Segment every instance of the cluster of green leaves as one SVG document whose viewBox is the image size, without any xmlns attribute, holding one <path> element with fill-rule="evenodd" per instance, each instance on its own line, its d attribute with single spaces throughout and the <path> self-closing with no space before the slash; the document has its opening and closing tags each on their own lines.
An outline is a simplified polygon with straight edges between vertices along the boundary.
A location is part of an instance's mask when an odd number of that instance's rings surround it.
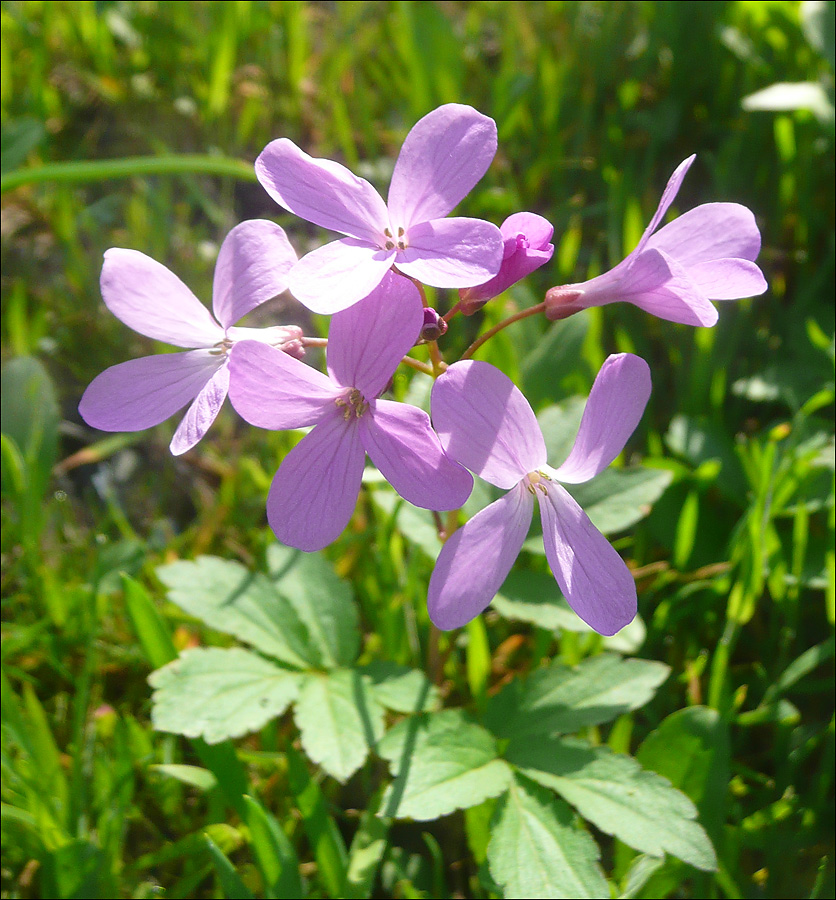
<svg viewBox="0 0 836 900">
<path fill-rule="evenodd" d="M 833 51 L 830 2 L 556 3 L 46 2 L 3 0 L 0 90 L 3 137 L 2 325 L 3 845 L 2 897 L 391 896 L 824 896 L 833 895 L 834 357 Z M 131 246 L 169 265 L 200 297 L 209 297 L 216 246 L 235 222 L 257 216 L 279 220 L 300 252 L 325 237 L 283 214 L 253 183 L 251 161 L 270 139 L 288 135 L 313 154 L 341 159 L 384 191 L 394 155 L 413 122 L 441 102 L 469 102 L 499 123 L 498 160 L 461 211 L 498 221 L 524 207 L 555 223 L 555 260 L 444 336 L 448 359 L 511 312 L 539 301 L 547 287 L 596 275 L 633 248 L 672 169 L 695 150 L 699 157 L 678 198 L 678 212 L 711 199 L 745 202 L 759 218 L 769 293 L 754 302 L 724 304 L 715 330 L 680 329 L 630 309 L 592 310 L 556 325 L 526 318 L 479 351 L 517 382 L 536 409 L 555 465 L 566 451 L 595 373 L 608 352 L 633 351 L 648 359 L 655 378 L 650 408 L 624 462 L 578 490 L 577 498 L 635 569 L 642 617 L 612 640 L 589 633 L 558 594 L 534 527 L 521 559 L 487 613 L 456 635 L 434 635 L 424 612 L 426 583 L 439 544 L 431 517 L 400 502 L 370 471 L 351 529 L 321 557 L 278 549 L 264 522 L 264 498 L 278 460 L 299 437 L 246 431 L 227 413 L 195 452 L 175 461 L 167 454 L 168 424 L 143 435 L 93 436 L 75 412 L 82 389 L 105 366 L 155 350 L 103 310 L 96 282 L 105 248 Z M 264 321 L 299 321 L 312 334 L 319 323 L 278 299 Z M 427 383 L 398 374 L 394 393 L 425 405 Z M 482 484 L 467 506 L 470 515 L 493 497 Z"/>
</svg>

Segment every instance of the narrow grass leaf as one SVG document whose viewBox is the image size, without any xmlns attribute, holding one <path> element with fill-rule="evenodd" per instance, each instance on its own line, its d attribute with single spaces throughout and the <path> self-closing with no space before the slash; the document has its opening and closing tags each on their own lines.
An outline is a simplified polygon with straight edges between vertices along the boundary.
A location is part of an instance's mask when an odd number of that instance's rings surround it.
<svg viewBox="0 0 836 900">
<path fill-rule="evenodd" d="M 246 812 L 245 820 L 249 830 L 249 837 L 265 886 L 264 896 L 273 900 L 284 900 L 289 897 L 298 900 L 308 895 L 304 889 L 299 868 L 299 859 L 293 846 L 276 818 L 264 808 L 258 800 L 250 796 L 244 796 Z"/>
<path fill-rule="evenodd" d="M 205 840 L 213 862 L 224 897 L 228 900 L 254 900 L 254 896 L 241 879 L 230 860 L 208 835 L 205 835 Z"/>
<path fill-rule="evenodd" d="M 175 659 L 177 654 L 167 623 L 155 605 L 147 590 L 136 580 L 123 574 L 121 578 L 127 612 L 135 633 L 148 661 L 153 668 L 160 668 Z"/>
</svg>

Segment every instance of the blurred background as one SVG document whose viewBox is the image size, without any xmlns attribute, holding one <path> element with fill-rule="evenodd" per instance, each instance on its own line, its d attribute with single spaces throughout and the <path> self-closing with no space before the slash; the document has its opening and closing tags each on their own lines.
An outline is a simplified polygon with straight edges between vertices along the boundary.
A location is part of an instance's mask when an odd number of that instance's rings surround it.
<svg viewBox="0 0 836 900">
<path fill-rule="evenodd" d="M 716 709 L 728 725 L 731 767 L 721 787 L 722 873 L 702 884 L 700 896 L 833 897 L 833 580 L 834 148 L 833 3 L 763 2 L 132 2 L 30 2 L 2 2 L 2 386 L 3 802 L 2 896 L 219 896 L 211 878 L 183 888 L 192 857 L 159 851 L 224 818 L 205 796 L 150 771 L 153 764 L 180 760 L 181 744 L 149 726 L 149 662 L 138 645 L 125 604 L 124 572 L 156 597 L 177 649 L 207 641 L 201 626 L 163 600 L 153 569 L 162 562 L 209 553 L 259 569 L 272 539 L 263 505 L 276 464 L 295 438 L 246 428 L 227 405 L 206 440 L 180 459 L 167 452 L 176 420 L 139 435 L 104 435 L 85 426 L 76 409 L 84 388 L 105 367 L 160 349 L 116 320 L 102 304 L 98 283 L 103 252 L 112 246 L 134 248 L 167 265 L 208 304 L 217 249 L 230 227 L 250 217 L 281 223 L 300 256 L 327 236 L 276 206 L 254 179 L 251 163 L 269 140 L 287 136 L 311 154 L 339 160 L 385 192 L 398 149 L 414 122 L 441 103 L 468 103 L 497 120 L 500 149 L 490 170 L 458 211 L 497 222 L 519 209 L 537 212 L 554 223 L 553 261 L 465 322 L 457 321 L 440 347 L 451 360 L 480 332 L 516 310 L 540 302 L 549 286 L 587 279 L 614 265 L 635 246 L 674 167 L 693 152 L 698 156 L 675 202 L 676 212 L 711 201 L 736 201 L 753 209 L 764 240 L 759 262 L 771 287 L 758 299 L 722 304 L 715 329 L 677 327 L 621 305 L 591 310 L 555 326 L 534 317 L 502 333 L 486 356 L 519 383 L 536 410 L 587 391 L 609 352 L 636 351 L 651 363 L 655 392 L 631 447 L 632 459 L 670 474 L 652 511 L 619 546 L 636 569 L 646 634 L 636 654 L 668 663 L 674 671 L 647 715 L 624 724 L 632 746 L 668 712 L 699 703 Z M 389 551 L 364 504 L 354 525 L 327 553 L 339 573 L 365 585 Z M 487 630 L 492 664 L 526 668 L 560 649 L 557 635 L 499 618 Z M 308 334 L 325 333 L 327 325 L 283 296 L 259 309 L 253 322 L 302 324 Z M 86 882 L 61 881 L 67 844 L 84 849 Z M 692 883 L 680 877 L 639 896 L 691 896 Z M 384 586 L 364 589 L 366 641 L 376 641 L 372 605 Z M 436 896 L 416 876 L 411 888 L 388 888 L 390 896 Z M 432 565 L 424 557 L 413 565 L 424 584 Z M 419 635 L 428 626 L 416 603 Z"/>
</svg>

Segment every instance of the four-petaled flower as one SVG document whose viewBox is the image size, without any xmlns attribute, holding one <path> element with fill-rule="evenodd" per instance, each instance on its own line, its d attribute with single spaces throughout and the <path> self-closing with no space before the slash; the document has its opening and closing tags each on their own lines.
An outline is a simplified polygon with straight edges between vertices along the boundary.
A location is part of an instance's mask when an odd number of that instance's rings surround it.
<svg viewBox="0 0 836 900">
<path fill-rule="evenodd" d="M 693 155 L 680 164 L 668 182 L 657 209 L 636 248 L 614 268 L 586 282 L 554 287 L 546 293 L 546 316 L 552 319 L 560 319 L 586 308 L 621 301 L 629 302 L 662 319 L 690 325 L 713 326 L 719 313 L 710 301 L 741 299 L 762 294 L 768 286 L 756 262 L 761 246 L 760 234 L 751 210 L 737 203 L 709 203 L 697 206 L 656 231 L 677 193 L 694 159 Z"/>
<path fill-rule="evenodd" d="M 595 630 L 609 636 L 628 624 L 637 612 L 637 595 L 634 581 L 623 560 L 562 485 L 586 482 L 607 467 L 619 454 L 641 418 L 651 391 L 649 368 L 642 358 L 624 353 L 607 358 L 592 387 L 573 448 L 565 462 L 555 470 L 546 465 L 546 446 L 534 413 L 522 394 L 505 375 L 486 362 L 464 361 L 452 364 L 433 386 L 431 405 L 434 426 L 447 453 L 480 477 L 509 492 L 476 514 L 444 543 L 429 584 L 428 609 L 432 621 L 443 630 L 462 626 L 485 609 L 498 591 L 522 547 L 531 521 L 535 496 L 539 503 L 547 560 L 566 599 L 578 615 Z"/>
<path fill-rule="evenodd" d="M 229 390 L 228 352 L 238 339 L 253 339 L 301 353 L 300 327 L 236 328 L 233 324 L 260 304 L 287 289 L 287 276 L 297 258 L 283 230 L 272 222 L 251 219 L 230 230 L 219 251 L 214 274 L 212 314 L 177 276 L 160 263 L 137 251 L 112 247 L 105 254 L 101 277 L 101 292 L 108 309 L 129 327 L 148 337 L 191 350 L 183 353 L 155 355 L 127 361 L 107 369 L 88 386 L 79 404 L 80 415 L 91 426 L 106 431 L 138 431 L 157 425 L 191 402 L 171 441 L 170 450 L 177 456 L 197 445 L 215 419 Z"/>
<path fill-rule="evenodd" d="M 466 105 L 445 104 L 422 118 L 407 135 L 392 175 L 387 205 L 371 184 L 334 161 L 312 158 L 287 139 L 273 140 L 259 156 L 255 165 L 259 181 L 275 201 L 301 218 L 348 236 L 319 248 L 302 258 L 291 274 L 290 288 L 294 296 L 314 312 L 330 314 L 346 308 L 368 295 L 394 265 L 403 274 L 422 283 L 443 288 L 459 288 L 483 283 L 498 273 L 503 255 L 503 238 L 496 225 L 473 218 L 446 218 L 486 172 L 498 147 L 495 121 Z"/>
<path fill-rule="evenodd" d="M 463 467 L 447 458 L 425 412 L 405 403 L 379 399 L 404 355 L 413 347 L 424 322 L 423 310 L 417 288 L 407 279 L 385 272 L 382 282 L 366 298 L 331 318 L 327 351 L 328 376 L 299 361 L 260 343 L 239 342 L 231 354 L 232 377 L 230 394 L 233 405 L 246 421 L 260 427 L 279 430 L 315 426 L 283 460 L 273 481 L 267 501 L 268 520 L 279 541 L 307 552 L 321 549 L 338 537 L 351 517 L 361 485 L 366 453 L 398 493 L 415 506 L 437 510 L 458 509 L 470 494 L 473 479 Z"/>
</svg>

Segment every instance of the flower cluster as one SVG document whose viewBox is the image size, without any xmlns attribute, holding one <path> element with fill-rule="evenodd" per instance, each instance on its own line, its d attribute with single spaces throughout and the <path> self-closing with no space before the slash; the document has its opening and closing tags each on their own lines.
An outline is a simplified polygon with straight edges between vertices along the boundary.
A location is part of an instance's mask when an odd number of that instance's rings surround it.
<svg viewBox="0 0 836 900">
<path fill-rule="evenodd" d="M 447 104 L 422 118 L 407 135 L 394 169 L 386 203 L 371 184 L 334 161 L 312 158 L 287 138 L 270 142 L 254 164 L 259 181 L 275 202 L 300 217 L 344 236 L 298 259 L 282 229 L 269 221 L 247 221 L 232 230 L 221 246 L 214 276 L 213 316 L 170 270 L 135 250 L 111 249 L 106 253 L 101 280 L 103 299 L 114 315 L 143 335 L 184 348 L 186 352 L 133 359 L 104 371 L 85 391 L 79 410 L 88 424 L 106 431 L 141 430 L 157 424 L 189 405 L 170 445 L 174 455 L 188 451 L 204 436 L 227 396 L 244 420 L 264 429 L 312 428 L 279 465 L 267 499 L 267 520 L 280 541 L 305 551 L 317 551 L 336 539 L 351 519 L 368 455 L 383 477 L 409 503 L 434 511 L 457 511 L 469 497 L 475 475 L 508 492 L 457 529 L 453 513 L 428 590 L 429 615 L 439 628 L 458 628 L 488 607 L 521 550 L 538 500 L 547 560 L 566 599 L 582 619 L 602 634 L 612 634 L 631 621 L 637 610 L 636 586 L 627 566 L 562 485 L 589 481 L 621 453 L 641 418 L 651 391 L 650 369 L 641 358 L 627 353 L 608 357 L 595 380 L 573 449 L 557 469 L 547 465 L 545 444 L 532 409 L 514 383 L 490 364 L 466 358 L 447 365 L 436 343 L 456 314 L 469 315 L 552 258 L 552 225 L 534 212 L 517 212 L 498 227 L 483 220 L 449 216 L 488 170 L 498 147 L 494 120 L 465 105 Z M 694 325 L 713 325 L 719 316 L 712 302 L 758 295 L 767 287 L 756 261 L 761 240 L 751 211 L 735 203 L 705 203 L 660 228 L 694 156 L 677 167 L 637 248 L 613 269 L 586 282 L 553 287 L 539 306 L 527 311 L 559 320 L 589 307 L 625 300 L 663 319 Z M 234 322 L 287 289 L 312 312 L 330 315 L 326 375 L 303 361 L 305 345 L 316 342 L 296 326 L 236 327 Z M 434 374 L 430 413 L 383 397 L 403 360 Z M 444 316 L 425 305 L 423 285 L 458 290 L 458 300 Z M 414 346 L 428 343 L 432 366 L 408 357 Z"/>
</svg>

